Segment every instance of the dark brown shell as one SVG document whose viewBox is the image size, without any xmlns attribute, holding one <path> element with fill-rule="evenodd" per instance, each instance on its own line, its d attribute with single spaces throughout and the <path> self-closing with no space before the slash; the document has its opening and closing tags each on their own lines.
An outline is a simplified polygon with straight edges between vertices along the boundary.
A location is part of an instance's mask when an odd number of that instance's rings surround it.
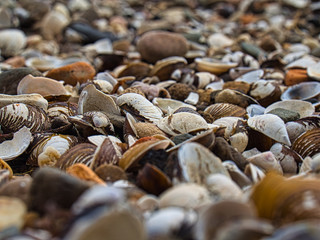
<svg viewBox="0 0 320 240">
<path fill-rule="evenodd" d="M 318 153 L 320 153 L 320 130 L 318 127 L 317 129 L 313 129 L 306 132 L 300 135 L 294 142 L 291 149 L 295 151 L 304 158 L 308 156 L 312 157 L 313 156 Z"/>
</svg>

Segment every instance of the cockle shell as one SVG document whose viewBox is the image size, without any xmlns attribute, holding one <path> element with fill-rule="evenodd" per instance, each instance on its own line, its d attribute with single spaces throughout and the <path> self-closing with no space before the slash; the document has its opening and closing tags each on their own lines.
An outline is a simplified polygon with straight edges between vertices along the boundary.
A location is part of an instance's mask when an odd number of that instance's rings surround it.
<svg viewBox="0 0 320 240">
<path fill-rule="evenodd" d="M 275 115 L 271 114 L 263 114 L 265 115 L 261 115 L 250 117 L 248 120 L 248 125 L 253 129 L 259 132 L 260 132 L 274 140 L 285 144 L 291 147 L 291 143 L 286 129 L 285 124 L 281 118 Z"/>
<path fill-rule="evenodd" d="M 127 93 L 118 97 L 116 101 L 117 105 L 127 111 L 136 116 L 141 117 L 145 119 L 155 123 L 159 122 L 160 119 L 162 119 L 162 114 L 161 110 L 144 97 L 139 94 L 133 93 Z"/>
<path fill-rule="evenodd" d="M 288 122 L 286 123 L 286 127 L 290 140 L 293 141 L 301 134 L 308 130 L 314 129 L 316 128 L 320 128 L 320 116 L 309 116 L 311 117 L 300 118 L 299 120 Z"/>
<path fill-rule="evenodd" d="M 27 149 L 31 142 L 33 138 L 31 133 L 29 129 L 26 127 L 22 127 L 19 131 L 15 132 L 12 140 L 8 140 L 1 143 L 0 146 L 0 158 L 4 160 L 5 161 L 11 160 L 22 154 Z"/>
<path fill-rule="evenodd" d="M 207 178 L 210 174 L 219 173 L 223 174 L 229 177 L 227 170 L 223 166 L 220 158 L 219 158 L 209 150 L 202 145 L 198 143 L 189 142 L 191 143 L 186 143 L 181 146 L 178 151 L 178 159 L 181 170 L 182 176 L 183 181 L 195 183 L 200 184 L 205 184 Z"/>
<path fill-rule="evenodd" d="M 1 108 L 0 111 L 0 121 L 1 129 L 5 132 L 15 132 L 24 126 L 30 128 L 30 131 L 33 132 L 41 131 L 49 128 L 50 124 L 47 116 L 43 109 L 39 108 L 35 106 L 28 105 L 21 103 L 14 103 Z"/>
<path fill-rule="evenodd" d="M 179 134 L 181 134 L 195 132 L 203 130 L 208 130 L 209 126 L 206 121 L 202 116 L 195 114 L 187 112 L 177 112 L 179 113 L 172 114 L 164 118 L 159 121 L 158 126 L 161 130 L 170 135 L 175 136 Z"/>
<path fill-rule="evenodd" d="M 307 131 L 296 138 L 292 145 L 292 149 L 295 151 L 304 158 L 308 156 L 312 157 L 316 154 L 320 152 L 320 128 L 315 128 L 317 129 L 312 129 Z"/>
<path fill-rule="evenodd" d="M 232 117 L 230 116 L 237 117 L 242 117 L 246 114 L 246 110 L 243 108 L 233 104 L 227 103 L 216 103 L 207 107 L 204 111 L 210 114 L 211 114 L 214 119 L 215 120 L 224 117 Z"/>
</svg>

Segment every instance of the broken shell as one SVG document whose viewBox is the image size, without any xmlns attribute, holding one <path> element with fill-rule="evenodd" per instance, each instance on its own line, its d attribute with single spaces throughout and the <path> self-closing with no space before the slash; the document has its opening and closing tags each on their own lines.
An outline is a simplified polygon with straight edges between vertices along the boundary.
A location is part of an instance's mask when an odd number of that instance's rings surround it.
<svg viewBox="0 0 320 240">
<path fill-rule="evenodd" d="M 255 82 L 259 80 L 263 77 L 264 73 L 264 70 L 260 69 L 256 70 L 245 73 L 236 79 L 235 81 L 245 82 L 250 83 L 250 84 Z"/>
<path fill-rule="evenodd" d="M 172 56 L 173 57 L 168 57 L 157 61 L 152 69 L 150 73 L 150 76 L 156 76 L 158 77 L 160 81 L 169 80 L 172 73 L 175 69 L 183 68 L 187 63 L 187 61 L 186 59 L 182 57 Z"/>
<path fill-rule="evenodd" d="M 257 166 L 253 164 L 249 163 L 250 164 L 247 164 L 244 170 L 244 173 L 250 178 L 253 183 L 257 183 L 261 181 L 265 176 L 265 173 Z"/>
<path fill-rule="evenodd" d="M 43 96 L 44 97 L 48 96 L 65 95 L 69 95 L 69 94 L 64 87 L 62 83 L 52 79 L 43 77 L 34 77 L 30 74 L 26 76 L 19 82 L 17 89 L 17 94 L 26 94 L 37 93 Z"/>
<path fill-rule="evenodd" d="M 232 180 L 242 189 L 243 189 L 251 185 L 252 183 L 250 179 L 241 171 L 233 161 L 227 160 L 223 162 L 222 163 L 224 167 L 225 167 L 229 174 Z"/>
<path fill-rule="evenodd" d="M 187 208 L 196 209 L 209 203 L 212 202 L 208 191 L 205 187 L 198 184 L 192 183 L 184 183 L 173 186 L 164 192 L 159 196 L 159 204 L 160 208 L 173 207 L 173 206 Z"/>
<path fill-rule="evenodd" d="M 312 157 L 316 154 L 320 152 L 320 129 L 316 127 L 316 129 L 309 130 L 297 137 L 293 143 L 291 149 L 298 153 L 300 156 L 304 158 L 308 156 Z"/>
<path fill-rule="evenodd" d="M 56 134 L 42 135 L 40 133 L 39 137 L 35 136 L 35 143 L 33 143 L 32 152 L 29 157 L 28 164 L 41 167 L 46 166 L 54 166 L 62 154 L 64 153 L 78 142 L 77 138 L 75 136 L 69 135 Z"/>
<path fill-rule="evenodd" d="M 230 82 L 225 82 L 223 85 L 223 89 L 227 89 L 236 90 L 241 92 L 245 94 L 248 94 L 249 90 L 250 90 L 251 86 L 249 83 L 241 81 L 228 81 Z"/>
<path fill-rule="evenodd" d="M 308 66 L 307 71 L 308 76 L 313 79 L 319 81 L 320 81 L 320 74 L 319 70 L 320 66 L 320 62 L 316 63 L 318 64 L 314 64 L 310 66 Z"/>
<path fill-rule="evenodd" d="M 294 99 L 299 100 L 313 100 L 318 101 L 318 100 L 320 93 L 320 83 L 316 82 L 303 82 L 301 83 L 300 83 L 290 87 L 282 93 L 281 98 L 281 100 L 290 100 Z"/>
<path fill-rule="evenodd" d="M 243 108 L 233 104 L 227 103 L 217 103 L 207 107 L 204 111 L 208 113 L 216 120 L 223 117 L 244 117 L 245 113 L 246 115 L 246 110 Z"/>
<path fill-rule="evenodd" d="M 117 105 L 125 110 L 126 110 L 135 116 L 140 117 L 142 118 L 150 121 L 156 123 L 161 119 L 162 119 L 162 113 L 160 109 L 152 104 L 152 103 L 145 98 L 139 94 L 133 93 L 127 93 L 118 97 L 116 101 Z"/>
<path fill-rule="evenodd" d="M 158 126 L 161 130 L 170 135 L 175 136 L 179 134 L 189 133 L 202 131 L 203 130 L 207 130 L 209 127 L 205 119 L 199 115 L 187 112 L 177 112 L 179 113 L 172 114 L 164 118 L 159 121 Z"/>
<path fill-rule="evenodd" d="M 300 118 L 299 120 L 287 122 L 286 124 L 286 128 L 291 142 L 292 141 L 293 142 L 299 135 L 309 130 L 317 128 L 320 128 L 320 116 L 309 116 L 311 117 Z"/>
<path fill-rule="evenodd" d="M 209 72 L 218 75 L 228 71 L 228 70 L 237 66 L 238 64 L 239 63 L 225 62 L 220 61 L 210 58 L 196 58 L 195 61 L 197 70 L 201 72 Z"/>
<path fill-rule="evenodd" d="M 248 120 L 248 126 L 257 131 L 260 132 L 274 140 L 278 142 L 283 143 L 289 146 L 291 146 L 291 144 L 286 128 L 285 124 L 281 118 L 275 115 L 271 114 L 263 114 L 265 115 L 261 115 L 250 117 Z"/>
<path fill-rule="evenodd" d="M 27 212 L 27 207 L 24 202 L 23 202 L 19 199 L 11 197 L 1 196 L 0 199 L 0 231 L 2 231 L 9 228 L 16 228 L 20 229 L 23 227 L 25 219 L 24 218 Z"/>
<path fill-rule="evenodd" d="M 31 132 L 35 132 L 44 130 L 48 129 L 50 125 L 49 120 L 44 110 L 35 106 L 28 105 L 21 103 L 14 103 L 16 104 L 11 104 L 1 108 L 0 111 L 0 124 L 3 131 L 7 133 L 10 132 L 15 132 L 24 126 L 29 127 Z"/>
<path fill-rule="evenodd" d="M 92 144 L 86 143 L 81 143 L 74 146 L 67 151 L 63 154 L 61 156 L 57 162 L 55 166 L 56 167 L 65 170 L 69 167 L 77 163 L 81 163 L 86 165 L 86 167 L 90 165 L 93 159 L 94 152 L 96 151 L 96 146 Z"/>
<path fill-rule="evenodd" d="M 257 154 L 251 157 L 247 158 L 247 161 L 257 166 L 262 169 L 266 172 L 273 171 L 277 173 L 282 175 L 283 173 L 283 171 L 279 162 L 275 157 L 272 152 L 268 151 L 258 154 Z"/>
<path fill-rule="evenodd" d="M 280 88 L 277 84 L 270 81 L 264 80 L 259 80 L 251 85 L 250 96 L 251 96 L 257 100 L 261 105 L 265 107 L 270 105 L 270 104 L 279 100 L 280 100 L 281 92 Z"/>
<path fill-rule="evenodd" d="M 279 108 L 281 108 L 289 110 L 294 112 L 299 113 L 301 118 L 307 117 L 311 115 L 315 112 L 315 107 L 310 103 L 305 101 L 299 100 L 285 100 L 283 101 L 279 101 L 274 103 L 270 105 L 265 109 L 265 113 L 267 113 L 274 109 Z"/>
<path fill-rule="evenodd" d="M 148 76 L 151 69 L 150 65 L 146 63 L 142 62 L 132 62 L 128 64 L 123 68 L 115 75 L 119 78 L 127 76 L 134 76 L 136 80 L 140 80 Z"/>
<path fill-rule="evenodd" d="M 181 146 L 178 151 L 178 157 L 179 165 L 181 169 L 182 181 L 200 184 L 205 184 L 207 178 L 210 174 L 219 173 L 223 174 L 229 177 L 227 170 L 223 166 L 220 158 L 219 158 L 209 150 L 202 145 L 198 143 L 189 142 L 191 143 L 186 143 Z"/>
<path fill-rule="evenodd" d="M 291 174 L 296 174 L 298 169 L 298 164 L 302 163 L 304 161 L 303 160 L 299 154 L 298 154 L 294 151 L 286 146 L 279 143 L 275 143 L 270 149 L 270 150 L 274 155 L 278 162 L 279 161 L 285 175 L 286 173 Z"/>
<path fill-rule="evenodd" d="M 14 95 L 0 94 L 0 108 L 5 107 L 3 106 L 9 105 L 15 103 L 21 103 L 39 107 L 45 110 L 47 110 L 48 106 L 48 101 L 39 94 L 32 94 Z"/>
<path fill-rule="evenodd" d="M 157 106 L 161 109 L 164 114 L 170 114 L 177 110 L 177 109 L 183 107 L 187 107 L 196 110 L 196 107 L 178 100 L 173 99 L 161 98 L 154 98 L 152 102 L 153 102 L 153 104 Z"/>
<path fill-rule="evenodd" d="M 5 161 L 11 160 L 17 157 L 23 153 L 24 153 L 30 144 L 33 138 L 31 133 L 29 129 L 26 127 L 22 127 L 21 129 L 14 133 L 13 138 L 12 140 L 8 140 L 1 143 L 0 146 L 0 158 L 4 160 Z"/>
<path fill-rule="evenodd" d="M 251 104 L 259 104 L 255 99 L 238 91 L 233 90 L 229 89 L 224 89 L 224 90 L 213 92 L 214 96 L 214 99 L 215 103 L 228 103 L 240 106 L 241 107 L 245 108 Z"/>
<path fill-rule="evenodd" d="M 0 174 L 1 176 L 4 172 L 4 171 L 8 173 L 8 178 L 7 180 L 11 179 L 13 176 L 13 172 L 11 168 L 4 160 L 0 158 L 0 170 L 1 174 Z M 0 189 L 4 183 L 5 183 L 7 182 L 2 180 L 5 180 L 1 177 L 7 176 L 5 173 L 4 175 L 0 177 Z M 1 195 L 2 195 L 4 194 L 0 194 Z"/>
<path fill-rule="evenodd" d="M 303 69 L 288 69 L 285 76 L 284 82 L 286 86 L 292 86 L 300 83 L 305 82 L 309 80 L 309 78 L 307 74 L 307 70 Z"/>
</svg>

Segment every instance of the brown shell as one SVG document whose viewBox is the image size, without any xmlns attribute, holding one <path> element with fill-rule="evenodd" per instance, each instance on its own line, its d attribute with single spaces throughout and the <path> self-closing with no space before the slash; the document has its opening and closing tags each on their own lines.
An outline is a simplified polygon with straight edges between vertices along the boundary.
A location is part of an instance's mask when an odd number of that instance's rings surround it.
<svg viewBox="0 0 320 240">
<path fill-rule="evenodd" d="M 107 182 L 114 182 L 120 180 L 127 180 L 127 177 L 125 171 L 121 168 L 119 166 L 107 164 L 102 164 L 97 168 L 95 169 L 95 173 L 102 179 Z"/>
<path fill-rule="evenodd" d="M 49 128 L 50 124 L 48 117 L 44 110 L 38 107 L 25 104 L 21 103 L 14 103 L 1 108 L 0 111 L 0 122 L 1 128 L 4 133 L 16 132 L 17 131 L 24 126 L 30 129 L 31 132 L 36 132 L 45 130 Z"/>
<path fill-rule="evenodd" d="M 183 68 L 187 63 L 187 61 L 185 58 L 181 57 L 170 57 L 157 61 L 153 69 L 151 70 L 150 75 L 152 76 L 156 76 L 162 81 L 170 79 L 170 77 L 173 71 L 179 68 Z"/>
<path fill-rule="evenodd" d="M 245 94 L 248 94 L 251 85 L 249 83 L 242 81 L 231 81 L 224 83 L 223 88 L 223 89 L 227 89 L 236 90 L 241 92 Z"/>
<path fill-rule="evenodd" d="M 89 181 L 100 184 L 105 184 L 105 182 L 91 169 L 87 166 L 81 163 L 78 163 L 71 166 L 66 169 L 66 172 L 73 176 L 78 178 L 82 180 Z"/>
<path fill-rule="evenodd" d="M 246 111 L 244 108 L 237 105 L 232 104 L 228 103 L 217 103 L 209 106 L 205 109 L 205 112 L 209 113 L 214 119 L 213 121 L 220 118 L 225 117 L 233 116 L 234 117 L 244 117 L 246 113 Z"/>
<path fill-rule="evenodd" d="M 300 155 L 304 158 L 308 156 L 312 157 L 313 156 L 318 153 L 320 153 L 320 130 L 318 127 L 317 129 L 313 129 L 306 132 L 300 135 L 294 142 L 291 149 L 298 153 Z"/>
<path fill-rule="evenodd" d="M 126 66 L 119 72 L 117 77 L 119 78 L 127 76 L 132 76 L 136 77 L 136 80 L 140 80 L 144 78 L 145 77 L 147 77 L 151 69 L 150 65 L 146 63 L 140 62 L 134 62 L 130 63 Z"/>
<path fill-rule="evenodd" d="M 87 165 L 85 166 L 90 166 L 91 162 L 92 162 L 94 153 L 96 149 L 96 146 L 92 144 L 86 143 L 82 143 L 76 145 L 63 154 L 58 161 L 55 166 L 56 167 L 65 170 L 69 167 L 77 163 L 81 163 Z"/>
</svg>

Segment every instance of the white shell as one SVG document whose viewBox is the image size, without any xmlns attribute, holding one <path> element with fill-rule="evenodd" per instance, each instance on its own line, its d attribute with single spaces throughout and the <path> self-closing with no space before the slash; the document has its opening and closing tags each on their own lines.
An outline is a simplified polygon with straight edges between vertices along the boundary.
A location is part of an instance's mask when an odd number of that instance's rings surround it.
<svg viewBox="0 0 320 240">
<path fill-rule="evenodd" d="M 186 143 L 181 146 L 178 151 L 178 159 L 184 181 L 191 182 L 201 184 L 205 184 L 208 176 L 215 173 L 219 173 L 224 175 L 230 177 L 228 172 L 222 164 L 221 159 L 205 147 L 198 143 Z"/>
<path fill-rule="evenodd" d="M 285 109 L 299 113 L 301 118 L 307 117 L 311 115 L 315 112 L 315 108 L 310 102 L 299 100 L 286 100 L 282 101 L 279 101 L 274 103 L 270 105 L 265 109 L 265 113 L 267 113 L 277 108 L 281 108 Z"/>
<path fill-rule="evenodd" d="M 155 123 L 160 122 L 158 121 L 162 119 L 162 113 L 160 109 L 152 104 L 149 100 L 142 96 L 142 95 L 134 93 L 125 93 L 117 98 L 116 102 L 119 107 L 120 107 L 125 104 L 133 108 L 135 112 L 136 112 L 141 116 Z"/>
<path fill-rule="evenodd" d="M 309 130 L 320 127 L 320 116 L 315 116 L 317 115 L 305 118 L 302 118 L 296 121 L 287 122 L 286 124 L 286 128 L 290 139 L 292 142 L 301 134 Z"/>
<path fill-rule="evenodd" d="M 192 105 L 188 104 L 178 100 L 173 99 L 161 98 L 154 98 L 152 102 L 153 102 L 153 104 L 159 107 L 162 111 L 165 114 L 174 112 L 176 110 L 181 107 L 188 107 L 194 110 L 196 110 L 196 107 Z"/>
<path fill-rule="evenodd" d="M 27 42 L 26 36 L 25 35 L 23 31 L 16 29 L 8 29 L 0 31 L 0 45 L 1 55 L 14 56 L 21 52 L 25 46 Z"/>
<path fill-rule="evenodd" d="M 285 124 L 281 118 L 275 115 L 271 114 L 263 114 L 265 115 L 261 115 L 250 117 L 248 120 L 248 125 L 255 130 L 262 133 L 267 136 L 281 143 L 291 146 L 291 143 L 286 129 Z"/>
<path fill-rule="evenodd" d="M 48 102 L 44 97 L 39 94 L 30 94 L 16 95 L 0 94 L 0 108 L 13 103 L 22 103 L 39 107 L 45 110 L 47 110 L 48 106 Z"/>
<path fill-rule="evenodd" d="M 320 81 L 320 62 L 319 62 L 316 64 L 312 65 L 307 68 L 307 73 L 309 77 L 315 80 Z"/>
<path fill-rule="evenodd" d="M 281 166 L 279 162 L 275 157 L 272 152 L 268 151 L 253 156 L 249 158 L 247 158 L 247 161 L 254 164 L 267 172 L 270 171 L 274 171 L 282 175 L 283 173 Z"/>
<path fill-rule="evenodd" d="M 257 100 L 259 100 L 271 95 L 274 91 L 275 91 L 276 87 L 272 82 L 264 80 L 258 80 L 257 82 L 253 83 L 251 87 L 250 96 L 254 97 Z"/>
<path fill-rule="evenodd" d="M 206 121 L 202 116 L 195 114 L 187 112 L 180 112 L 168 116 L 160 120 L 158 124 L 157 125 L 161 130 L 170 135 L 175 136 L 181 134 L 193 132 L 203 130 L 207 130 L 209 127 Z"/>
<path fill-rule="evenodd" d="M 5 161 L 11 160 L 22 154 L 28 147 L 33 139 L 32 135 L 30 131 L 27 127 L 22 127 L 20 130 L 15 133 L 12 140 L 8 140 L 1 143 L 0 146 L 0 158 L 4 160 Z"/>
</svg>

